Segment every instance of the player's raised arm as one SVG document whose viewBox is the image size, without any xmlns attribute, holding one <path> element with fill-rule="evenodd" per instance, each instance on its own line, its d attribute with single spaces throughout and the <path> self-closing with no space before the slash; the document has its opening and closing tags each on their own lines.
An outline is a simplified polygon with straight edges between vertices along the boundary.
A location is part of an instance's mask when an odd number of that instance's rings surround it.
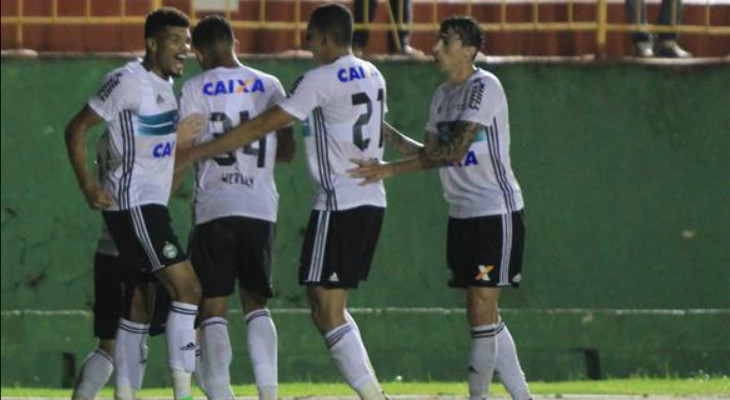
<svg viewBox="0 0 730 400">
<path fill-rule="evenodd" d="M 393 147 L 403 156 L 412 156 L 418 153 L 419 149 L 423 148 L 423 145 L 400 132 L 386 121 L 383 121 L 382 127 L 385 140 L 388 145 Z"/>
<path fill-rule="evenodd" d="M 104 120 L 87 105 L 81 110 L 80 110 L 68 124 L 65 133 L 65 138 L 68 154 L 78 182 L 87 202 L 92 209 L 102 209 L 111 206 L 111 201 L 108 196 L 97 182 L 88 174 L 86 162 L 86 140 L 87 132 L 94 126 Z"/>
<path fill-rule="evenodd" d="M 293 121 L 294 117 L 282 109 L 278 106 L 274 106 L 262 114 L 251 120 L 243 123 L 226 134 L 219 137 L 213 140 L 181 152 L 181 156 L 184 158 L 181 162 L 188 163 L 220 154 L 231 151 L 264 138 L 269 132 L 277 130 Z"/>
</svg>

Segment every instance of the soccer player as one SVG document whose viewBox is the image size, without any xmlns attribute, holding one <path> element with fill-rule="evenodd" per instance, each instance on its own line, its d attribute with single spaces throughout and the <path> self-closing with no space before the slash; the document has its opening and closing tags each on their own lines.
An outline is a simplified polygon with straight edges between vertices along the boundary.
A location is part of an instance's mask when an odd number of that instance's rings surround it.
<svg viewBox="0 0 730 400">
<path fill-rule="evenodd" d="M 247 329 L 247 342 L 260 400 L 273 400 L 277 399 L 277 336 L 276 329 L 266 304 L 272 294 L 271 283 L 273 244 L 279 197 L 274 178 L 275 161 L 291 162 L 294 154 L 293 130 L 291 125 L 267 135 L 257 142 L 241 147 L 221 156 L 205 159 L 196 164 L 196 187 L 193 206 L 195 227 L 189 245 L 190 258 L 203 287 L 200 319 L 201 375 L 206 394 L 211 399 L 233 399 L 234 395 L 231 388 L 229 371 L 232 353 L 226 318 L 228 298 L 235 290 L 235 284 L 238 280 Z M 283 87 L 277 78 L 241 64 L 235 56 L 236 41 L 229 23 L 219 16 L 207 16 L 196 25 L 192 37 L 194 51 L 203 71 L 185 83 L 182 90 L 181 117 L 200 114 L 208 123 L 198 142 L 209 141 L 273 106 L 285 98 Z"/>
<path fill-rule="evenodd" d="M 307 288 L 313 322 L 323 336 L 334 362 L 348 383 L 362 399 L 384 399 L 382 391 L 370 363 L 356 324 L 346 310 L 348 291 L 367 278 L 382 223 L 386 203 L 384 185 L 359 186 L 357 180 L 348 177 L 345 171 L 353 165 L 348 160 L 352 158 L 381 158 L 383 154 L 381 131 L 382 118 L 387 109 L 385 81 L 379 71 L 370 63 L 354 57 L 352 53 L 352 15 L 346 7 L 335 2 L 317 6 L 311 14 L 307 30 L 308 42 L 318 66 L 304 74 L 297 82 L 289 97 L 250 121 L 244 123 L 218 138 L 182 152 L 187 162 L 217 156 L 263 139 L 271 132 L 289 124 L 295 119 L 306 120 L 304 128 L 305 144 L 310 172 L 316 191 L 315 200 L 301 254 L 299 282 Z"/>
<path fill-rule="evenodd" d="M 450 205 L 447 244 L 447 262 L 452 275 L 449 286 L 465 290 L 468 321 L 471 327 L 472 346 L 469 356 L 469 391 L 471 400 L 487 399 L 489 385 L 496 367 L 513 399 L 530 399 L 530 394 L 519 363 L 512 338 L 498 311 L 498 298 L 502 287 L 519 287 L 525 231 L 522 212 L 524 205 L 520 187 L 511 168 L 509 151 L 510 139 L 507 99 L 501 84 L 495 76 L 475 66 L 473 60 L 482 43 L 482 33 L 477 22 L 470 17 L 454 16 L 442 22 L 434 51 L 437 68 L 446 75 L 447 81 L 436 90 L 432 100 L 424 145 L 417 144 L 386 125 L 386 139 L 409 157 L 389 163 L 370 160 L 354 160 L 361 166 L 350 171 L 351 176 L 365 178 L 362 184 L 381 183 L 382 179 L 406 172 L 439 167 L 445 196 Z"/>
<path fill-rule="evenodd" d="M 171 227 L 167 206 L 173 176 L 176 148 L 177 102 L 172 89 L 172 77 L 181 76 L 185 58 L 190 49 L 189 18 L 175 8 L 163 7 L 148 14 L 145 24 L 145 39 L 146 51 L 144 59 L 132 62 L 107 74 L 98 92 L 72 120 L 65 131 L 69 155 L 79 184 L 88 203 L 93 209 L 102 209 L 102 215 L 123 260 L 127 265 L 142 266 L 153 274 L 164 286 L 172 300 L 166 326 L 168 362 L 173 383 L 175 400 L 191 398 L 190 376 L 195 364 L 195 335 L 194 324 L 201 293 L 200 284 L 191 265 L 187 260 Z M 87 173 L 85 140 L 88 129 L 103 121 L 107 123 L 112 148 L 119 162 L 111 168 L 103 184 L 99 184 Z"/>
</svg>

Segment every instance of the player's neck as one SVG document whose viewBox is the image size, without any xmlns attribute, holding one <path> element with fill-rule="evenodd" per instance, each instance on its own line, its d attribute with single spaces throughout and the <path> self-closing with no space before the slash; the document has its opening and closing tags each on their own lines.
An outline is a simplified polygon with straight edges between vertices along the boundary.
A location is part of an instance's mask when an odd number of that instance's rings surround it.
<svg viewBox="0 0 730 400">
<path fill-rule="evenodd" d="M 341 47 L 333 48 L 325 53 L 320 59 L 320 65 L 323 65 L 331 63 L 344 56 L 351 55 L 352 51 L 351 47 Z"/>
<path fill-rule="evenodd" d="M 170 78 L 168 75 L 164 74 L 162 70 L 156 64 L 152 63 L 152 62 L 148 56 L 145 56 L 145 57 L 142 62 L 143 67 L 148 71 L 153 73 L 161 78 L 166 81 Z"/>
<path fill-rule="evenodd" d="M 461 83 L 465 81 L 476 71 L 476 67 L 471 63 L 465 64 L 461 66 L 453 71 L 449 72 L 448 76 L 449 82 L 455 85 Z"/>
</svg>

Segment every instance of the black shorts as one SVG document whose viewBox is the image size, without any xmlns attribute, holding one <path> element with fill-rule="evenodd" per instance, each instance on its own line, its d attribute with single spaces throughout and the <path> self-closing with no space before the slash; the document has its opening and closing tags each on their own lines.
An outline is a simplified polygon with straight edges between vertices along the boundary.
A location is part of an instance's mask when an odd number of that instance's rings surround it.
<svg viewBox="0 0 730 400">
<path fill-rule="evenodd" d="M 102 211 L 103 217 L 115 243 L 119 250 L 123 262 L 149 272 L 155 273 L 164 268 L 187 260 L 186 256 L 178 242 L 177 238 L 172 229 L 167 207 L 155 204 L 149 204 L 121 211 Z"/>
<path fill-rule="evenodd" d="M 115 338 L 119 320 L 121 316 L 123 307 L 123 284 L 125 273 L 125 267 L 119 257 L 115 256 L 96 253 L 94 259 L 94 287 L 95 297 L 93 310 L 94 316 L 94 335 L 101 340 L 110 340 Z"/>
<path fill-rule="evenodd" d="M 447 262 L 452 275 L 448 285 L 452 287 L 465 288 L 470 286 L 487 287 L 502 287 L 506 286 L 519 287 L 521 280 L 521 270 L 525 236 L 525 227 L 522 211 L 510 214 L 461 219 L 449 218 L 448 227 L 447 250 Z"/>
<path fill-rule="evenodd" d="M 271 280 L 273 261 L 273 247 L 275 232 L 275 223 L 258 219 L 236 216 L 216 219 L 196 226 L 191 236 L 189 247 L 191 261 L 203 288 L 203 298 L 228 296 L 234 293 L 237 278 L 241 288 L 268 298 L 272 296 Z"/>
<path fill-rule="evenodd" d="M 326 211 L 312 210 L 304 241 L 300 258 L 299 279 L 300 284 L 337 288 L 356 288 L 361 280 L 366 281 L 380 233 L 384 215 L 385 208 L 370 206 L 363 206 L 343 211 Z"/>
</svg>

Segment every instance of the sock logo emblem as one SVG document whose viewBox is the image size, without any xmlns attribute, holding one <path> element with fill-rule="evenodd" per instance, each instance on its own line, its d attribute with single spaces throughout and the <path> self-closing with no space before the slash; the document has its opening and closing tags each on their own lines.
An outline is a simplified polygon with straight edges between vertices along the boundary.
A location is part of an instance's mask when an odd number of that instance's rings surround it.
<svg viewBox="0 0 730 400">
<path fill-rule="evenodd" d="M 181 347 L 180 348 L 181 351 L 192 351 L 196 350 L 196 346 L 194 342 L 189 342 L 189 343 Z"/>
</svg>

